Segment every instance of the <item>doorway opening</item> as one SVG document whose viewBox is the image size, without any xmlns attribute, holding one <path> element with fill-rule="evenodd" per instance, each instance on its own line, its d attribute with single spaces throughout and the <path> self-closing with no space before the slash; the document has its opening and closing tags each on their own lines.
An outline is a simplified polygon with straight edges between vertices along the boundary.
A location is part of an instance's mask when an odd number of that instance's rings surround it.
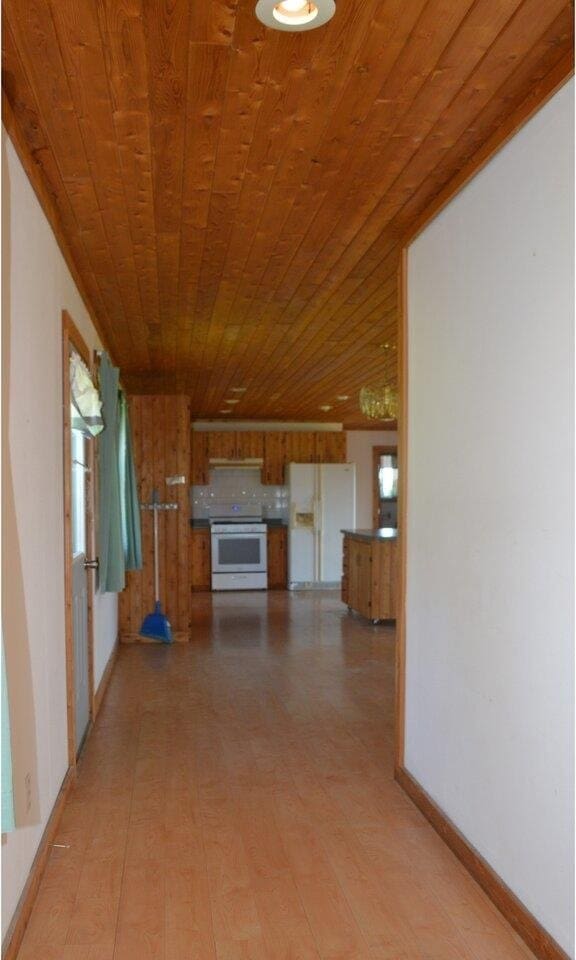
<svg viewBox="0 0 576 960">
<path fill-rule="evenodd" d="M 70 358 L 75 354 L 91 369 L 90 350 L 67 312 L 63 310 L 62 321 L 63 445 L 64 495 L 64 552 L 66 663 L 68 731 L 68 757 L 71 768 L 75 765 L 94 715 L 94 672 L 93 627 L 94 570 L 97 561 L 89 559 L 94 553 L 94 446 L 73 424 L 70 384 Z"/>
</svg>

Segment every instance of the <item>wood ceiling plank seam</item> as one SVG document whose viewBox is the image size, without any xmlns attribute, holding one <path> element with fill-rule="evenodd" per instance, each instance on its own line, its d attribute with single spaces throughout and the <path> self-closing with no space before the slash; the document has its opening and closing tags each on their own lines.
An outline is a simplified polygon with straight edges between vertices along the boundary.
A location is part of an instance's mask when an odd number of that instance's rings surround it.
<svg viewBox="0 0 576 960">
<path fill-rule="evenodd" d="M 294 259 L 296 258 L 293 258 L 291 262 L 289 267 L 285 272 L 285 277 L 288 272 L 288 270 L 293 268 L 294 264 Z M 301 256 L 300 250 L 301 252 L 302 247 L 300 246 L 296 254 L 296 257 Z M 310 234 L 310 230 L 309 230 L 307 235 L 309 236 Z M 315 263 L 315 259 L 314 257 L 314 261 Z M 282 289 L 280 286 L 280 290 Z M 416 27 L 413 28 L 416 29 Z"/>
<path fill-rule="evenodd" d="M 186 164 L 183 183 L 183 203 L 180 260 L 178 284 L 178 309 L 183 318 L 192 313 L 192 300 L 195 295 L 200 269 L 204 237 L 203 231 L 207 220 L 211 189 L 214 181 L 214 172 L 223 105 L 230 68 L 231 58 L 229 45 L 200 45 L 191 43 L 189 53 L 189 68 L 186 113 L 187 118 L 185 147 L 186 155 L 192 154 L 192 134 L 199 125 L 203 137 L 195 146 L 200 159 L 196 166 L 192 161 Z M 188 340 L 185 350 L 185 356 L 190 362 L 195 350 L 195 328 L 193 314 L 188 321 L 189 331 Z M 195 200 L 195 204 L 190 202 L 191 195 Z M 191 263 L 188 255 L 192 251 Z M 196 59 L 198 69 L 194 69 Z"/>
<path fill-rule="evenodd" d="M 335 73 L 343 78 L 336 83 L 328 83 L 328 90 L 332 86 L 333 91 L 332 98 L 336 99 L 338 89 L 343 86 L 354 65 L 354 53 L 356 49 L 353 45 L 349 45 L 348 65 L 337 71 L 335 61 L 328 70 L 331 77 Z M 323 110 L 316 110 L 317 124 L 323 130 L 327 124 L 330 113 L 330 108 L 325 101 L 325 94 L 322 83 L 307 84 L 314 89 L 317 102 L 322 105 L 326 113 L 326 121 L 322 120 Z M 300 71 L 306 71 L 298 77 L 303 82 L 311 71 L 315 62 L 322 60 L 324 48 L 332 35 L 328 32 L 324 35 L 323 42 L 316 50 L 310 64 L 305 67 L 300 66 Z M 281 160 L 275 164 L 274 174 L 267 190 L 265 204 L 269 202 L 270 197 L 278 169 L 282 164 L 286 154 L 290 149 L 290 137 L 285 137 Z M 252 242 L 247 249 L 241 273 L 245 273 L 246 264 L 249 259 L 256 241 L 256 237 L 261 228 L 261 218 L 265 207 L 263 207 L 254 233 Z M 283 44 L 293 40 L 316 39 L 305 34 L 298 35 L 282 36 Z M 290 125 L 293 126 L 296 119 L 296 110 Z M 293 90 L 297 100 L 300 96 L 299 91 Z M 250 156 L 247 165 L 248 170 L 251 166 L 251 157 Z M 289 87 L 296 87 L 291 81 Z M 259 115 L 259 125 L 263 118 Z M 235 308 L 233 302 L 230 312 Z"/>
<path fill-rule="evenodd" d="M 246 131 L 254 128 L 263 97 L 262 89 L 266 82 L 266 72 L 263 68 L 273 56 L 275 42 L 267 48 L 263 41 L 266 32 L 261 24 L 256 24 L 251 11 L 243 8 L 236 21 L 233 46 L 234 54 L 230 65 L 228 94 L 225 99 L 218 141 L 207 227 L 205 232 L 202 257 L 194 315 L 195 320 L 199 319 L 207 323 L 207 331 L 202 358 L 204 363 L 209 362 L 208 347 L 212 302 L 221 278 L 225 254 L 232 226 L 232 215 L 235 210 L 247 153 L 241 149 L 233 157 L 234 162 L 230 164 L 230 137 L 227 123 L 231 114 L 231 124 L 240 147 L 250 142 L 251 137 L 246 138 Z M 214 232 L 217 228 L 219 219 L 224 219 L 227 224 L 227 231 L 222 241 L 212 243 Z M 219 179 L 219 164 L 231 170 L 225 182 Z M 248 79 L 250 94 L 242 96 L 243 84 L 238 82 L 244 75 Z M 228 212 L 230 216 L 218 217 L 220 211 Z M 224 194 L 220 191 L 225 186 L 231 192 Z M 237 123 L 238 114 L 244 118 L 241 124 Z"/>
<path fill-rule="evenodd" d="M 397 261 L 396 247 L 394 247 L 389 255 L 392 259 L 391 266 L 391 276 L 396 270 L 396 259 Z M 297 340 L 300 336 L 305 331 L 305 327 L 301 329 L 297 327 L 293 338 L 291 334 L 289 340 L 290 345 L 286 347 L 292 350 L 291 343 L 292 339 Z M 255 363 L 257 364 L 253 368 L 253 374 L 254 382 L 258 383 L 257 376 L 262 369 L 262 364 Z M 262 354 L 266 357 L 266 365 L 268 362 L 268 355 L 266 351 Z M 319 315 L 314 317 L 314 320 L 317 321 Z M 382 278 L 380 278 L 380 283 L 382 282 Z M 261 326 L 263 330 L 265 325 Z"/>
<path fill-rule="evenodd" d="M 488 89 L 478 79 L 478 75 L 484 73 L 492 82 L 498 71 L 493 61 L 500 45 L 506 40 L 509 30 L 502 32 L 477 66 L 469 81 L 445 109 L 454 122 L 458 112 L 452 107 L 463 96 L 463 92 L 471 87 L 474 91 L 478 87 Z M 424 137 L 420 148 L 413 155 L 396 179 L 389 186 L 388 191 L 376 209 L 378 218 L 392 220 L 392 215 L 386 213 L 385 203 L 391 204 L 390 191 L 398 182 L 402 183 L 402 178 L 410 175 L 411 164 L 418 163 L 418 157 L 422 158 L 422 166 L 428 174 L 429 168 L 427 148 L 437 140 L 441 139 L 437 131 L 438 125 L 442 123 L 441 119 Z M 502 88 L 507 86 L 514 71 L 515 58 L 506 47 L 504 51 L 499 57 L 500 68 L 503 72 Z M 532 7 L 531 15 L 525 22 L 525 39 L 528 41 L 534 26 L 534 10 Z M 509 21 L 509 26 L 513 27 L 519 15 L 529 6 L 525 3 Z M 399 200 L 394 194 L 394 213 L 398 206 L 403 206 L 404 201 L 402 193 Z M 405 189 L 407 198 L 414 193 L 414 185 L 410 182 Z M 552 9 L 553 3 L 546 7 L 547 12 Z M 467 125 L 465 118 L 462 123 L 464 129 Z M 419 175 L 423 177 L 425 172 L 423 168 Z M 541 11 L 541 3 L 536 5 Z M 481 105 L 476 102 L 476 110 Z M 439 147 L 441 157 L 443 150 Z"/>
<path fill-rule="evenodd" d="M 29 3 L 27 13 L 35 12 L 38 21 L 33 29 L 22 29 L 18 17 L 12 19 L 6 5 L 5 19 L 10 26 L 25 76 L 38 106 L 38 119 L 42 115 L 46 141 L 54 157 L 55 164 L 79 226 L 80 235 L 90 233 L 83 220 L 80 228 L 79 211 L 70 194 L 70 187 L 79 181 L 66 178 L 53 145 L 54 137 L 58 143 L 63 136 L 64 142 L 69 143 L 63 123 L 68 123 L 70 130 L 75 130 L 77 135 L 73 154 L 78 160 L 78 151 L 82 150 L 83 160 L 81 164 L 86 170 L 86 176 L 91 180 L 81 136 L 73 109 L 68 81 L 62 60 L 50 9 L 44 3 Z M 87 251 L 109 318 L 123 326 L 127 321 L 118 294 L 118 281 L 108 281 L 107 276 L 115 277 L 115 272 L 111 263 L 104 236 L 104 253 L 107 268 L 111 268 L 103 279 L 94 262 L 94 250 L 91 255 Z M 57 89 L 61 91 L 66 87 L 68 110 L 49 111 L 50 100 L 45 99 L 53 95 L 54 91 L 49 80 L 50 75 Z M 42 77 L 37 76 L 35 62 L 28 47 L 28 40 L 33 38 L 43 49 L 42 63 L 43 71 Z M 98 228 L 98 211 L 91 206 L 92 216 L 96 215 L 95 228 L 101 239 L 103 234 L 101 221 Z M 48 65 L 55 54 L 60 63 L 55 75 L 53 67 L 49 72 Z M 56 128 L 51 130 L 50 122 L 47 127 L 43 121 L 47 117 L 49 121 L 57 117 Z M 47 53 L 45 40 L 51 40 L 51 55 Z M 70 141 L 75 136 L 70 132 Z"/>
<path fill-rule="evenodd" d="M 107 65 L 105 37 L 111 36 L 107 30 L 106 3 L 100 3 L 96 13 L 96 22 L 100 41 L 110 108 L 111 121 L 116 143 L 118 167 L 127 218 L 127 224 L 132 246 L 133 256 L 142 307 L 142 321 L 145 349 L 149 364 L 151 359 L 146 335 L 150 317 L 156 318 L 158 311 L 158 283 L 157 270 L 152 270 L 147 249 L 150 240 L 144 240 L 138 218 L 133 210 L 129 193 L 132 178 L 127 176 L 125 165 L 127 151 L 122 151 L 120 143 L 118 111 L 115 107 L 116 101 L 116 90 L 112 78 L 112 71 Z M 130 168 L 134 171 L 137 166 L 134 162 Z"/>
<path fill-rule="evenodd" d="M 391 353 L 389 359 L 379 355 L 372 350 L 367 353 L 364 342 L 352 348 L 334 353 L 325 353 L 313 362 L 301 366 L 290 376 L 293 365 L 289 364 L 286 368 L 288 375 L 281 380 L 282 386 L 279 396 L 297 394 L 300 402 L 308 406 L 312 395 L 317 397 L 316 408 L 321 403 L 329 402 L 334 403 L 336 396 L 344 390 L 349 394 L 354 387 L 355 373 L 355 357 L 358 356 L 358 365 L 364 372 L 369 366 L 379 371 L 381 377 L 389 370 L 391 374 L 391 379 L 395 379 L 395 354 Z M 334 376 L 320 383 L 320 374 L 322 372 L 336 371 Z M 254 395 L 262 397 L 266 391 L 262 388 L 254 391 Z M 239 408 L 234 414 L 241 417 L 247 415 Z M 307 391 L 305 387 L 311 380 L 314 386 Z M 312 415 L 316 415 L 316 410 Z"/>
<path fill-rule="evenodd" d="M 230 46 L 233 39 L 237 5 L 237 0 L 222 0 L 218 3 L 214 1 L 210 3 L 191 3 L 190 30 L 189 40 L 194 43 L 200 43 L 224 45 Z"/>
<path fill-rule="evenodd" d="M 217 202 L 215 190 L 217 171 L 216 161 L 213 168 L 212 186 L 208 211 L 206 228 L 203 232 L 200 265 L 200 274 L 205 262 L 206 249 L 210 244 L 214 231 L 213 219 L 214 215 L 214 204 L 218 202 L 221 206 L 223 202 L 221 196 Z M 200 345 L 202 351 L 203 363 L 207 364 L 207 348 L 210 316 L 199 316 L 199 299 L 200 281 L 199 279 L 195 293 L 195 301 L 193 315 L 193 337 L 200 323 L 204 332 Z M 240 23 L 238 19 L 235 25 L 235 38 L 234 49 L 236 60 L 231 57 L 227 81 L 227 87 L 229 87 L 234 68 L 241 69 L 238 65 L 238 51 L 242 51 L 242 43 L 245 41 L 236 35 L 236 31 L 240 29 Z M 226 97 L 224 100 L 223 115 L 220 125 L 218 138 L 216 159 L 224 153 L 227 148 L 224 144 L 225 117 L 227 110 Z M 245 16 L 242 22 L 243 31 L 242 38 L 245 34 L 250 35 Z M 236 100 L 241 85 L 236 82 L 238 89 L 236 93 Z M 251 54 L 254 54 L 254 48 L 252 47 Z"/>
<path fill-rule="evenodd" d="M 412 78 L 412 89 L 408 91 L 404 87 L 400 107 L 394 96 L 389 100 L 390 123 L 392 127 L 389 140 L 397 124 L 401 122 L 402 112 L 409 101 L 411 107 L 420 91 L 437 66 L 446 48 L 452 41 L 473 2 L 469 0 L 457 8 L 448 0 L 444 0 L 445 4 L 441 30 L 436 30 L 434 37 L 436 46 L 421 40 L 419 50 L 408 46 L 404 64 L 400 56 L 392 77 L 394 87 L 391 92 L 398 97 L 402 84 L 407 83 L 407 76 Z M 340 180 L 322 202 L 307 230 L 294 258 L 276 290 L 276 295 L 291 297 L 297 292 L 298 285 L 309 271 L 316 268 L 323 248 L 321 231 L 325 231 L 328 236 L 338 235 L 336 226 L 346 221 L 345 231 L 341 241 L 343 249 L 355 240 L 359 229 L 357 225 L 362 216 L 339 215 L 334 199 L 348 192 L 347 181 Z M 426 4 L 423 17 L 418 21 L 416 32 L 428 37 L 430 32 L 423 22 L 427 13 L 433 10 L 437 13 L 436 7 Z M 419 53 L 424 56 L 424 48 L 428 59 L 420 62 L 418 72 L 414 81 L 414 62 Z M 329 201 L 332 211 L 327 211 L 328 221 L 319 215 Z M 334 171 L 331 175 L 333 180 L 337 177 Z"/>
<path fill-rule="evenodd" d="M 409 35 L 413 26 L 412 20 L 408 22 L 407 29 L 405 24 L 404 34 L 400 36 L 397 53 L 398 57 L 406 39 L 405 34 Z M 292 198 L 289 204 L 288 211 L 283 223 L 283 229 L 288 221 L 295 199 L 295 194 L 294 192 Z M 326 130 L 329 120 L 324 126 L 322 135 L 315 146 L 315 153 L 318 153 L 318 148 L 323 140 L 326 136 Z M 262 277 L 267 274 L 270 261 L 274 254 L 272 250 L 270 256 L 264 266 L 262 272 Z M 425 1 L 425 0 L 419 0 L 415 7 L 416 13 L 418 16 Z M 396 58 L 392 54 L 390 66 L 390 70 L 393 69 Z M 393 21 L 394 19 L 394 14 L 390 12 L 390 5 L 387 3 L 386 8 L 389 12 Z M 281 233 L 275 247 L 276 250 L 281 238 Z M 404 3 L 403 7 L 405 16 L 406 6 Z M 281 257 L 280 262 L 284 261 L 285 257 Z M 344 96 L 344 92 L 341 92 L 340 97 Z M 384 5 L 380 5 L 381 11 Z"/>
<path fill-rule="evenodd" d="M 402 232 L 410 217 L 417 218 L 432 200 L 434 193 L 440 192 L 445 185 L 470 159 L 501 123 L 503 118 L 523 100 L 525 92 L 543 79 L 563 57 L 566 45 L 551 42 L 559 28 L 567 29 L 571 37 L 572 17 L 568 10 L 555 20 L 551 28 L 542 35 L 532 49 L 482 107 L 476 116 L 473 126 L 467 125 L 452 146 L 438 155 L 436 163 L 431 167 L 427 179 L 398 212 L 396 219 Z M 516 82 L 515 78 L 520 80 L 512 103 L 511 88 Z M 542 56 L 542 51 L 547 49 L 549 56 Z"/>
<path fill-rule="evenodd" d="M 98 17 L 110 94 L 113 106 L 113 119 L 118 141 L 124 185 L 133 198 L 129 206 L 132 228 L 135 249 L 138 253 L 141 271 L 146 283 L 147 298 L 156 327 L 159 316 L 159 288 L 158 265 L 153 209 L 152 149 L 148 108 L 148 69 L 147 52 L 142 20 L 131 5 L 113 0 L 103 0 L 98 5 Z"/>
<path fill-rule="evenodd" d="M 258 123 L 262 122 L 261 121 L 262 115 L 262 109 L 259 113 L 258 119 Z M 353 55 L 349 55 L 350 63 L 350 68 L 351 68 L 353 60 Z M 319 54 L 316 54 L 315 59 L 319 58 L 321 54 L 317 53 Z M 250 161 L 250 155 L 247 164 L 247 169 L 248 169 Z M 289 38 L 283 37 L 283 41 L 285 42 Z M 257 232 L 258 226 L 256 226 L 256 229 L 255 233 Z M 220 370 L 220 363 L 218 363 L 218 367 Z M 342 69 L 340 72 L 343 73 Z"/>
<path fill-rule="evenodd" d="M 185 129 L 185 99 L 186 95 L 189 46 L 189 0 L 155 0 L 143 8 L 144 35 L 146 39 L 154 211 L 159 287 L 159 312 L 155 356 L 155 363 L 165 375 L 169 375 L 172 357 L 176 356 L 174 321 L 177 313 L 178 261 L 180 245 Z"/>
<path fill-rule="evenodd" d="M 248 216 L 248 211 L 242 212 L 248 201 L 249 209 L 253 209 L 254 205 L 252 195 L 247 202 L 246 197 L 249 192 L 246 187 L 248 180 L 248 173 L 252 155 L 252 149 L 251 148 L 246 163 L 246 170 L 242 185 L 240 192 L 238 204 L 236 208 L 235 225 L 240 225 L 241 231 L 244 225 L 243 217 Z M 266 107 L 269 90 L 277 85 L 273 83 L 267 87 L 262 100 L 262 104 L 259 110 L 252 145 L 257 141 L 256 132 L 259 126 L 266 123 Z M 224 263 L 223 274 L 224 275 L 226 263 L 231 256 L 231 250 L 234 240 L 234 229 L 230 234 L 228 246 Z M 216 295 L 213 310 L 214 315 L 219 313 L 219 303 L 223 282 L 221 282 Z M 276 63 L 276 70 L 281 71 L 284 66 L 284 61 Z M 279 95 L 275 89 L 273 97 L 275 104 Z M 272 110 L 279 109 L 275 106 Z M 215 351 L 218 352 L 218 346 Z"/>
<path fill-rule="evenodd" d="M 294 359 L 308 350 L 308 340 L 306 334 L 306 329 L 297 328 L 295 336 L 297 347 L 290 345 L 291 355 Z M 257 364 L 254 369 L 253 380 L 254 385 L 258 383 L 258 375 L 263 374 L 265 370 L 267 374 L 273 361 L 274 354 L 271 355 L 265 354 L 266 358 L 265 363 Z M 395 284 L 396 269 L 397 267 L 397 248 L 394 248 L 384 262 L 389 262 L 390 273 L 389 275 Z M 386 282 L 388 278 L 384 276 L 381 282 Z M 281 360 L 283 350 L 274 352 L 279 352 Z"/>
<path fill-rule="evenodd" d="M 77 116 L 97 203 L 101 213 L 103 226 L 114 262 L 124 267 L 121 288 L 127 304 L 128 328 L 135 361 L 142 366 L 147 362 L 147 346 L 144 334 L 144 311 L 129 228 L 128 211 L 120 168 L 118 147 L 112 117 L 112 108 L 106 71 L 98 75 L 104 59 L 98 22 L 84 9 L 81 17 L 75 17 L 76 27 L 80 32 L 76 36 L 72 23 L 72 15 L 78 12 L 78 0 L 58 0 L 56 10 L 52 1 L 50 7 L 61 56 Z M 120 198 L 124 199 L 125 218 L 116 219 Z M 84 102 L 87 82 L 90 90 L 89 103 Z M 101 56 L 89 56 L 99 45 Z M 98 123 L 96 117 L 103 103 L 104 107 Z M 83 62 L 87 57 L 90 61 L 86 69 Z M 127 243 L 129 247 L 127 256 L 124 249 Z"/>
<path fill-rule="evenodd" d="M 374 333 L 370 332 L 363 335 L 356 335 L 352 344 L 339 351 L 336 360 L 340 363 L 350 364 L 350 369 L 341 383 L 339 391 L 349 392 L 350 381 L 353 376 L 352 358 L 359 352 L 365 353 L 367 343 L 369 347 L 369 356 L 374 356 L 374 362 L 384 370 L 389 365 L 395 366 L 394 351 L 392 350 L 389 355 L 376 351 L 370 346 L 373 341 Z M 298 359 L 293 359 L 292 353 L 290 366 L 295 368 L 293 374 L 282 377 L 283 389 L 297 388 L 300 382 L 308 376 L 310 368 L 317 369 L 318 364 L 322 362 L 322 353 L 317 354 L 311 353 L 304 362 L 298 363 Z M 378 339 L 384 337 L 386 332 L 386 316 L 378 314 L 378 318 L 382 321 L 382 327 L 378 334 Z M 298 392 L 301 400 L 305 401 L 307 397 L 299 388 Z M 323 396 L 323 402 L 327 402 L 331 398 Z M 394 316 L 396 311 L 392 311 Z"/>
</svg>

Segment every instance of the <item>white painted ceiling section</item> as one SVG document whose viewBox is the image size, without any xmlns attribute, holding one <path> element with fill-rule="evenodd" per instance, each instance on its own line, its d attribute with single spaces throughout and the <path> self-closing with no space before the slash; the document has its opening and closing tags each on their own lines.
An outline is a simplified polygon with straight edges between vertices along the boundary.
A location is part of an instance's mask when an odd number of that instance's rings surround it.
<svg viewBox="0 0 576 960">
<path fill-rule="evenodd" d="M 569 955 L 574 957 L 573 774 L 573 358 L 573 82 L 568 84 L 519 132 L 413 243 L 409 251 L 408 304 L 409 363 L 406 768 Z"/>
</svg>

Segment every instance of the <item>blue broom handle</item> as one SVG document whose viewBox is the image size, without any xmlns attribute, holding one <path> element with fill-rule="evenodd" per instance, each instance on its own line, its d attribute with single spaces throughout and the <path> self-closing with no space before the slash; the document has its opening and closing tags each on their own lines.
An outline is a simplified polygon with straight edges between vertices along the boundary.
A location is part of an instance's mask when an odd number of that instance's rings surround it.
<svg viewBox="0 0 576 960">
<path fill-rule="evenodd" d="M 160 601 L 159 590 L 159 574 L 158 551 L 158 507 L 156 502 L 154 502 L 153 512 L 154 530 L 154 577 L 155 599 L 156 604 Z"/>
</svg>

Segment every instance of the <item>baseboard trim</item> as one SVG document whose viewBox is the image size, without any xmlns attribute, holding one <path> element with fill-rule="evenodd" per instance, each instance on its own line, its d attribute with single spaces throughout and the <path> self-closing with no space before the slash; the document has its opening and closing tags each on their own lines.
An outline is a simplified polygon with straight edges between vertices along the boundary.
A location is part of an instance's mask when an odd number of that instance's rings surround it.
<svg viewBox="0 0 576 960">
<path fill-rule="evenodd" d="M 94 697 L 93 720 L 97 718 L 99 712 L 114 669 L 119 652 L 120 646 L 119 639 L 117 638 L 102 676 Z"/>
<path fill-rule="evenodd" d="M 76 778 L 75 768 L 70 767 L 66 773 L 38 848 L 27 880 L 13 918 L 5 936 L 2 948 L 2 960 L 16 960 L 35 901 L 42 876 L 44 872 L 54 838 L 57 832 L 62 813 L 71 788 Z"/>
<path fill-rule="evenodd" d="M 569 960 L 568 956 L 519 900 L 483 858 L 466 839 L 420 785 L 404 767 L 397 766 L 395 770 L 395 778 L 400 785 L 502 914 L 527 945 L 540 960 Z"/>
</svg>

